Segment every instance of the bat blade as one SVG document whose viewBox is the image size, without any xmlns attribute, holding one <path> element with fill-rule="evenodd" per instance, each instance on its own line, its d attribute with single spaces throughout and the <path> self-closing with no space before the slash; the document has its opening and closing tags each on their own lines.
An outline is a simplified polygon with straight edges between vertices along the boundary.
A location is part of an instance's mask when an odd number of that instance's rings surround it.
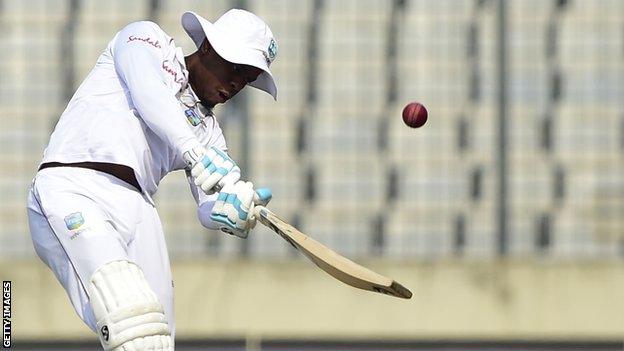
<svg viewBox="0 0 624 351">
<path fill-rule="evenodd" d="M 351 286 L 362 289 L 401 298 L 410 299 L 412 295 L 411 291 L 399 283 L 389 278 L 379 274 L 348 259 L 335 252 L 319 242 L 304 234 L 291 225 L 281 219 L 268 209 L 262 206 L 256 206 L 254 211 L 257 219 L 263 224 L 275 232 L 288 242 L 320 268 L 333 277 Z"/>
</svg>

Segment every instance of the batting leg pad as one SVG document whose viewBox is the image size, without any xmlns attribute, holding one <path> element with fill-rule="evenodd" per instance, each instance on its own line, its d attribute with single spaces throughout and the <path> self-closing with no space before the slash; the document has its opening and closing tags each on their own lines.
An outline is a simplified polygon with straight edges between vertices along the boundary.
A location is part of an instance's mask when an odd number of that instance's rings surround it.
<svg viewBox="0 0 624 351">
<path fill-rule="evenodd" d="M 97 330 L 101 343 L 106 351 L 112 351 L 173 350 L 173 344 L 162 306 L 145 278 L 143 273 L 137 265 L 128 261 L 115 261 L 106 264 L 98 269 L 92 276 L 89 287 L 90 302 L 97 320 Z"/>
</svg>

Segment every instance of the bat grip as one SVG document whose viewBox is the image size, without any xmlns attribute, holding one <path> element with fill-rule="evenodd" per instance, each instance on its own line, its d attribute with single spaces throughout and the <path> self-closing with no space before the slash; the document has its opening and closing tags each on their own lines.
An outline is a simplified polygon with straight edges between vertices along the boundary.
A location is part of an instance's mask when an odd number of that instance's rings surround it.
<svg viewBox="0 0 624 351">
<path fill-rule="evenodd" d="M 269 190 L 268 196 L 267 198 L 267 193 L 263 193 L 264 189 L 258 189 L 254 194 L 253 199 L 254 205 L 253 212 L 253 216 L 257 219 L 259 219 L 267 216 L 261 216 L 261 212 L 264 211 L 270 211 L 264 206 L 269 202 L 271 195 Z"/>
<path fill-rule="evenodd" d="M 261 211 L 265 210 L 269 210 L 267 208 L 262 205 L 255 205 L 253 211 L 253 217 L 254 215 L 256 219 L 260 218 L 260 215 Z"/>
</svg>

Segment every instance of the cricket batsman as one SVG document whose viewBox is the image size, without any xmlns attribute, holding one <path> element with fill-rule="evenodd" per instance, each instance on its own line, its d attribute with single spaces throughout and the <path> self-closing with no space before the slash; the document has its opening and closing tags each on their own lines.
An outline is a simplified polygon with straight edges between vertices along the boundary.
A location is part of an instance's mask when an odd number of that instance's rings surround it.
<svg viewBox="0 0 624 351">
<path fill-rule="evenodd" d="M 213 23 L 192 12 L 183 13 L 182 26 L 197 46 L 197 51 L 187 56 L 157 24 L 147 21 L 131 23 L 116 34 L 73 96 L 54 129 L 28 196 L 28 217 L 33 244 L 38 255 L 50 268 L 65 289 L 78 315 L 98 336 L 105 351 L 174 350 L 173 284 L 163 229 L 152 199 L 162 178 L 170 172 L 185 169 L 196 204 L 198 217 L 203 226 L 245 238 L 256 221 L 252 215 L 254 204 L 266 204 L 272 196 L 269 189 L 254 189 L 253 183 L 240 180 L 240 169 L 227 153 L 226 141 L 212 110 L 215 105 L 226 102 L 249 84 L 277 98 L 277 88 L 269 67 L 277 55 L 277 44 L 268 25 L 250 12 L 233 8 Z"/>
</svg>

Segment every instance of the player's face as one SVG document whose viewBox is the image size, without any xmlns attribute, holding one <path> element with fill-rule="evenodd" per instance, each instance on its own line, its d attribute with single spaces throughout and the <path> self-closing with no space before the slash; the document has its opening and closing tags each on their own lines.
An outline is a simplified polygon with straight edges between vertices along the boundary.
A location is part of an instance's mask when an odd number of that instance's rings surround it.
<svg viewBox="0 0 624 351">
<path fill-rule="evenodd" d="M 254 81 L 262 72 L 262 70 L 252 66 L 232 63 L 227 61 L 220 57 L 207 41 L 204 42 L 198 51 L 199 64 L 195 65 L 189 69 L 189 79 L 195 92 L 204 104 L 210 107 L 225 102 L 233 97 L 249 83 Z"/>
</svg>

